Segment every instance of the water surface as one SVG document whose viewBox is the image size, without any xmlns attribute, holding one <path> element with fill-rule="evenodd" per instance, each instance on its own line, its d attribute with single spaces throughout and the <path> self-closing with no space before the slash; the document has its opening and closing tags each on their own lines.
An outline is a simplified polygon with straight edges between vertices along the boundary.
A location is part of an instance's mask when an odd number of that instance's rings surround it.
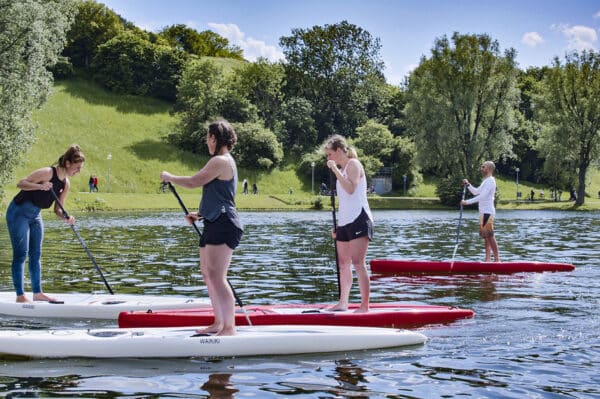
<svg viewBox="0 0 600 399">
<path fill-rule="evenodd" d="M 574 263 L 578 268 L 571 273 L 447 276 L 372 276 L 372 298 L 373 302 L 399 301 L 418 304 L 454 305 L 475 310 L 476 318 L 447 325 L 420 329 L 430 339 L 425 345 L 411 348 L 332 354 L 218 359 L 33 360 L 25 361 L 1 360 L 0 389 L 6 397 L 113 397 L 312 398 L 336 397 L 368 398 L 600 398 L 600 316 L 600 214 L 551 211 L 501 211 L 495 224 L 501 257 L 505 260 L 533 260 Z M 235 253 L 229 277 L 241 299 L 248 304 L 334 302 L 337 294 L 335 268 L 331 238 L 331 212 L 241 213 L 247 229 L 241 245 Z M 157 295 L 207 296 L 198 268 L 196 232 L 183 222 L 179 212 L 131 214 L 82 214 L 78 219 L 78 229 L 115 292 Z M 450 259 L 454 250 L 458 212 L 434 211 L 376 211 L 375 237 L 367 258 Z M 63 223 L 46 216 L 46 237 L 44 245 L 44 287 L 46 292 L 105 292 L 105 287 L 71 230 Z M 464 214 L 457 260 L 481 260 L 484 246 L 477 234 L 477 215 L 469 211 Z M 114 325 L 114 322 L 31 320 L 0 316 L 0 329 L 29 328 L 82 328 Z M 10 249 L 4 218 L 0 223 L 0 291 L 12 291 L 10 276 Z M 360 298 L 355 284 L 352 294 L 353 301 Z"/>
</svg>

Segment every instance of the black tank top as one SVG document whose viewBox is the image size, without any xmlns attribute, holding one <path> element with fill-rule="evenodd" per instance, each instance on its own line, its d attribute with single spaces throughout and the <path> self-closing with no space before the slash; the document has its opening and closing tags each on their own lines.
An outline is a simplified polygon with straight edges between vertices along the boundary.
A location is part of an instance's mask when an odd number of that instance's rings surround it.
<svg viewBox="0 0 600 399">
<path fill-rule="evenodd" d="M 14 197 L 13 201 L 18 204 L 21 204 L 28 201 L 32 203 L 36 206 L 43 209 L 50 208 L 55 200 L 54 197 L 50 191 L 39 190 L 27 191 L 22 190 Z M 65 187 L 65 182 L 59 179 L 56 168 L 52 167 L 53 174 L 50 181 L 53 185 L 53 189 L 58 197 Z"/>
</svg>

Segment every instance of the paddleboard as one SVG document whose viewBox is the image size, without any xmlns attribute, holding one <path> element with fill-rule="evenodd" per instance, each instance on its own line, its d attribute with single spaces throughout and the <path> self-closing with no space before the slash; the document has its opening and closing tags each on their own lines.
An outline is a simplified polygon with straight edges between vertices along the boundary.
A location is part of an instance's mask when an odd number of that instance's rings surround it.
<svg viewBox="0 0 600 399">
<path fill-rule="evenodd" d="M 90 294 L 68 293 L 55 293 L 47 295 L 60 301 L 56 303 L 37 301 L 26 303 L 17 303 L 15 293 L 0 292 L 0 314 L 14 316 L 36 318 L 100 319 L 109 319 L 116 320 L 120 312 L 136 310 L 186 308 L 196 308 L 210 305 L 209 299 L 200 299 L 181 296 L 158 296 L 123 294 Z"/>
<path fill-rule="evenodd" d="M 373 273 L 412 273 L 435 274 L 449 274 L 482 273 L 507 274 L 525 272 L 554 272 L 571 271 L 575 269 L 575 265 L 564 263 L 556 263 L 529 261 L 491 262 L 467 261 L 453 261 L 409 260 L 374 259 L 370 261 L 370 268 Z"/>
<path fill-rule="evenodd" d="M 411 305 L 395 303 L 377 303 L 370 306 L 370 311 L 366 313 L 354 313 L 359 304 L 351 304 L 347 311 L 330 311 L 326 308 L 332 305 L 322 304 L 297 304 L 250 306 L 244 306 L 245 314 L 240 308 L 236 308 L 236 325 L 248 325 L 246 314 L 253 325 L 324 325 L 403 328 L 416 327 L 432 324 L 442 324 L 473 317 L 473 310 L 444 306 L 420 305 Z M 212 308 L 198 308 L 194 309 L 164 310 L 152 309 L 145 311 L 124 312 L 119 315 L 118 321 L 120 327 L 176 327 L 210 325 L 214 320 Z"/>
<path fill-rule="evenodd" d="M 194 328 L 101 329 L 87 330 L 34 330 L 0 331 L 0 356 L 35 358 L 67 358 L 71 357 L 98 358 L 222 357 L 239 356 L 282 355 L 362 350 L 417 345 L 426 342 L 426 337 L 422 334 L 411 331 L 386 328 L 326 326 L 246 326 L 237 328 L 237 334 L 233 336 L 221 336 L 199 335 Z"/>
</svg>

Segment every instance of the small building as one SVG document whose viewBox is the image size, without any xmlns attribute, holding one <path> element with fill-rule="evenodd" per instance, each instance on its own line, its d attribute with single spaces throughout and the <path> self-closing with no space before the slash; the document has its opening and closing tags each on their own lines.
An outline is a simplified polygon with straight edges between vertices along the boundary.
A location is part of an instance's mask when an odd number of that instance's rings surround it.
<svg viewBox="0 0 600 399">
<path fill-rule="evenodd" d="M 386 194 L 393 190 L 392 179 L 392 167 L 382 167 L 376 175 L 371 178 L 371 180 L 374 192 L 379 195 Z"/>
</svg>

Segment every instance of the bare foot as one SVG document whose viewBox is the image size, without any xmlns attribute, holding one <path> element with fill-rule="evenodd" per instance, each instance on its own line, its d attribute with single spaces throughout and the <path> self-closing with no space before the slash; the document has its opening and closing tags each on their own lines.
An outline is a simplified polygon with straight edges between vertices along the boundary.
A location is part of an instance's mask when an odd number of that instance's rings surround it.
<svg viewBox="0 0 600 399">
<path fill-rule="evenodd" d="M 339 303 L 337 304 L 326 308 L 326 310 L 331 311 L 345 311 L 348 309 L 348 305 L 344 305 Z"/>
<path fill-rule="evenodd" d="M 33 296 L 33 300 L 36 301 L 45 301 L 52 302 L 56 301 L 56 299 L 48 296 L 45 294 L 41 292 L 39 293 L 35 293 Z"/>
<path fill-rule="evenodd" d="M 229 328 L 224 328 L 220 331 L 215 334 L 218 336 L 232 336 L 236 334 L 236 332 L 235 327 L 227 327 Z"/>
<path fill-rule="evenodd" d="M 201 329 L 196 330 L 196 333 L 201 334 L 215 334 L 219 332 L 221 328 L 219 325 L 214 325 L 214 324 Z"/>
<path fill-rule="evenodd" d="M 365 313 L 369 312 L 369 307 L 368 305 L 366 306 L 361 306 L 354 311 L 354 313 Z"/>
<path fill-rule="evenodd" d="M 19 303 L 28 303 L 30 302 L 28 298 L 24 295 L 19 295 L 18 297 L 17 295 L 16 302 Z"/>
</svg>

